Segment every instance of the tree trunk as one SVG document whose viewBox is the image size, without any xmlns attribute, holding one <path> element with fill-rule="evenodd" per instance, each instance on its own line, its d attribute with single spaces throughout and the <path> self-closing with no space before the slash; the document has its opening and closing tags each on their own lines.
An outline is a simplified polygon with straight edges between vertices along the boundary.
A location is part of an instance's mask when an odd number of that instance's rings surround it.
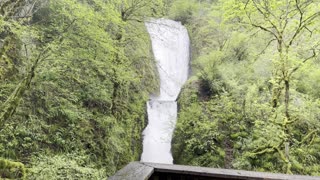
<svg viewBox="0 0 320 180">
<path fill-rule="evenodd" d="M 224 165 L 226 169 L 230 169 L 232 168 L 233 154 L 233 145 L 230 139 L 228 137 L 226 140 L 225 138 L 224 144 L 225 148 L 225 152 Z"/>
<path fill-rule="evenodd" d="M 21 81 L 17 86 L 14 91 L 8 98 L 2 106 L 0 112 L 0 127 L 3 127 L 4 123 L 10 118 L 11 118 L 19 104 L 24 94 L 30 87 L 31 82 L 35 75 L 35 71 L 40 59 L 40 56 L 32 65 L 30 69 L 30 70 L 25 78 L 21 80 Z"/>
<path fill-rule="evenodd" d="M 285 113 L 286 117 L 289 121 L 290 118 L 289 111 L 289 100 L 290 96 L 289 92 L 290 88 L 289 80 L 286 79 L 284 82 L 285 82 Z"/>
</svg>

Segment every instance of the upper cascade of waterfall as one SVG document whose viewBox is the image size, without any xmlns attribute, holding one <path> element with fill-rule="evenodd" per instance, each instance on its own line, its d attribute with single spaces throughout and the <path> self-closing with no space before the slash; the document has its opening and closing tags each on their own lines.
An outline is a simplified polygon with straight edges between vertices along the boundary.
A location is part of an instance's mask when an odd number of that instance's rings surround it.
<svg viewBox="0 0 320 180">
<path fill-rule="evenodd" d="M 153 51 L 159 73 L 160 79 L 160 92 L 159 96 L 151 96 L 150 98 L 154 100 L 167 101 L 175 101 L 180 91 L 182 86 L 188 78 L 189 62 L 189 46 L 190 42 L 187 30 L 181 23 L 172 20 L 164 19 L 153 19 L 145 23 L 151 38 Z"/>
<path fill-rule="evenodd" d="M 172 164 L 173 160 L 171 152 L 171 142 L 177 116 L 177 104 L 176 100 L 180 92 L 181 88 L 187 79 L 188 78 L 189 62 L 189 42 L 190 44 L 188 33 L 185 27 L 180 24 L 182 23 L 164 19 L 153 19 L 145 23 L 151 38 L 153 51 L 157 66 L 160 78 L 160 93 L 158 96 L 154 95 L 149 98 L 151 99 L 147 104 L 148 120 L 148 124 L 143 133 L 144 137 L 143 142 L 143 152 L 141 157 L 141 161 L 148 162 Z"/>
</svg>

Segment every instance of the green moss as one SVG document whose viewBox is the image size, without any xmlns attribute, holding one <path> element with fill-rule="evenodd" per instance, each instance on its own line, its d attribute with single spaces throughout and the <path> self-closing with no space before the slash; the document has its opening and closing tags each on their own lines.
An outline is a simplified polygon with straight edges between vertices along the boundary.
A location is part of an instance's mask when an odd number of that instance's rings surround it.
<svg viewBox="0 0 320 180">
<path fill-rule="evenodd" d="M 0 159 L 0 172 L 1 178 L 18 179 L 25 179 L 26 177 L 26 169 L 24 165 L 25 164 L 19 163 L 21 162 L 16 162 L 1 158 Z"/>
</svg>

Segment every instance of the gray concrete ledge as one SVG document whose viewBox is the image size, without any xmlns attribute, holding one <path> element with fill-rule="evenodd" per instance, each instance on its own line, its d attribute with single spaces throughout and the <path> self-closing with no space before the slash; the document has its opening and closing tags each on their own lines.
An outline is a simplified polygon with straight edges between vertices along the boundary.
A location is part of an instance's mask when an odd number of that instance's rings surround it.
<svg viewBox="0 0 320 180">
<path fill-rule="evenodd" d="M 226 169 L 208 168 L 192 166 L 175 165 L 161 164 L 152 163 L 136 162 L 132 162 L 119 171 L 113 176 L 108 179 L 113 180 L 146 180 L 150 178 L 154 173 L 158 173 L 169 174 L 167 173 L 178 174 L 188 176 L 195 176 L 204 177 L 208 179 L 214 179 L 216 178 L 234 180 L 320 180 L 320 177 L 307 176 L 295 175 L 279 174 L 271 173 L 260 172 L 237 170 Z"/>
</svg>

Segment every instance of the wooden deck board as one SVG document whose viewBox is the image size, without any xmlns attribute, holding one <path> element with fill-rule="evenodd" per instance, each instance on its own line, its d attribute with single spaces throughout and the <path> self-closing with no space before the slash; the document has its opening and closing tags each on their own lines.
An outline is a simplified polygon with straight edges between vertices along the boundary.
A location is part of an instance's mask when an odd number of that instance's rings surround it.
<svg viewBox="0 0 320 180">
<path fill-rule="evenodd" d="M 154 168 L 144 164 L 137 162 L 132 162 L 127 165 L 127 166 L 120 170 L 113 176 L 108 179 L 111 180 L 147 180 L 150 178 L 154 171 Z"/>
<path fill-rule="evenodd" d="M 168 173 L 183 174 L 195 175 L 202 176 L 210 177 L 225 178 L 231 179 L 260 180 L 320 180 L 320 177 L 308 176 L 294 175 L 280 174 L 261 172 L 250 171 L 238 170 L 225 169 L 209 168 L 192 166 L 176 165 L 161 164 L 151 163 L 143 163 L 143 164 L 154 167 L 156 172 Z"/>
<path fill-rule="evenodd" d="M 117 172 L 114 176 L 109 178 L 111 180 L 146 180 L 150 178 L 154 173 L 159 174 L 165 175 L 166 174 L 170 175 L 171 174 L 180 175 L 185 177 L 189 176 L 196 177 L 207 177 L 204 179 L 215 179 L 215 178 L 219 179 L 240 180 L 320 180 L 320 177 L 295 175 L 280 174 L 261 172 L 248 171 L 240 170 L 222 169 L 201 167 L 191 166 L 178 165 L 162 164 L 152 163 L 136 162 L 132 162 L 124 168 Z"/>
</svg>

